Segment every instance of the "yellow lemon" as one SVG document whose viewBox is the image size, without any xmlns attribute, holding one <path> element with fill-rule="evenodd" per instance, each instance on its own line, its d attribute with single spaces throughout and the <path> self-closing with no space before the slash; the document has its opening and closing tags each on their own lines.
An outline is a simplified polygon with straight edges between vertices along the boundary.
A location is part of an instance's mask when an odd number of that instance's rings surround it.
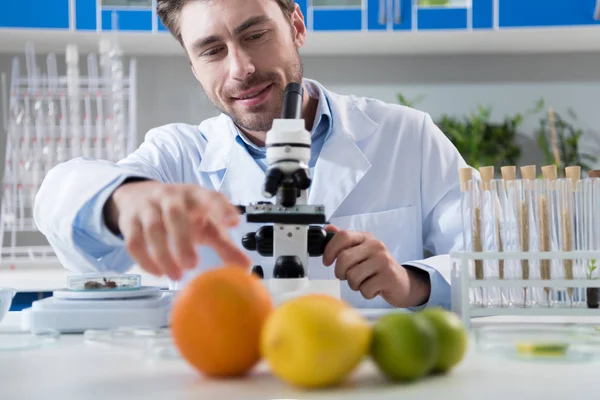
<svg viewBox="0 0 600 400">
<path fill-rule="evenodd" d="M 263 327 L 261 338 L 261 354 L 275 376 L 291 385 L 306 388 L 319 388 L 333 386 L 342 382 L 358 365 L 369 350 L 371 337 L 371 328 L 368 322 L 355 310 L 342 301 L 325 295 L 310 294 L 289 300 L 279 305 L 270 315 Z"/>
</svg>

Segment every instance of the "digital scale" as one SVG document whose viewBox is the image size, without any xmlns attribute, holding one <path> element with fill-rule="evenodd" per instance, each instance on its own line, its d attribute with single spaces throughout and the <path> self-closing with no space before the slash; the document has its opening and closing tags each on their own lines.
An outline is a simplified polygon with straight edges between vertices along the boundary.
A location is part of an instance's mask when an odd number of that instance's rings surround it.
<svg viewBox="0 0 600 400">
<path fill-rule="evenodd" d="M 92 275 L 79 275 L 68 277 L 67 287 L 53 291 L 53 296 L 33 302 L 32 307 L 22 310 L 21 329 L 29 331 L 38 331 L 46 329 L 53 329 L 62 333 L 81 333 L 91 329 L 98 330 L 114 329 L 128 327 L 159 329 L 168 326 L 170 310 L 174 293 L 155 287 L 141 286 L 141 275 L 102 275 L 94 274 Z"/>
</svg>

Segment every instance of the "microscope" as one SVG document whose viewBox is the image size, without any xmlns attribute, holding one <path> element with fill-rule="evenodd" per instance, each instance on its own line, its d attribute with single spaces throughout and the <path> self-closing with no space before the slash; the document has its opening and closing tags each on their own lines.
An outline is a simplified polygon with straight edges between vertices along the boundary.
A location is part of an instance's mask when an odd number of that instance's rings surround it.
<svg viewBox="0 0 600 400">
<path fill-rule="evenodd" d="M 307 205 L 307 191 L 312 183 L 308 165 L 311 155 L 311 135 L 305 128 L 305 122 L 302 117 L 303 88 L 301 84 L 293 82 L 287 85 L 284 94 L 281 118 L 274 119 L 271 130 L 267 132 L 266 141 L 268 167 L 263 187 L 263 195 L 267 198 L 275 198 L 275 203 L 263 202 L 239 207 L 247 222 L 266 224 L 254 232 L 247 233 L 242 239 L 242 246 L 249 251 L 255 251 L 263 257 L 274 257 L 273 275 L 270 284 L 272 291 L 276 293 L 295 292 L 308 286 L 309 266 L 309 257 L 320 257 L 334 234 L 326 232 L 322 225 L 327 224 L 324 205 Z M 256 265 L 253 270 L 259 277 L 264 278 L 262 266 Z"/>
</svg>

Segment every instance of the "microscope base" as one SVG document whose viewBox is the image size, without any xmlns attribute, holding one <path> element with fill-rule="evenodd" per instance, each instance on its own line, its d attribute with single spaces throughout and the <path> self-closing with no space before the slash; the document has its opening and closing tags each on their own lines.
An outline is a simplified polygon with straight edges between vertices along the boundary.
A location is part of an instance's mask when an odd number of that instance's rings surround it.
<svg viewBox="0 0 600 400">
<path fill-rule="evenodd" d="M 288 287 L 281 287 L 278 281 L 282 281 L 285 279 L 273 279 L 265 280 L 264 283 L 268 289 L 272 298 L 273 302 L 276 306 L 287 300 L 299 297 L 306 295 L 317 294 L 327 295 L 337 299 L 341 299 L 340 285 L 340 281 L 336 279 L 308 280 L 305 277 L 300 279 L 289 279 L 289 281 L 305 281 L 303 282 L 295 282 L 299 286 L 294 287 L 292 282 L 285 283 Z"/>
<path fill-rule="evenodd" d="M 278 295 L 280 294 L 294 292 L 299 292 L 307 289 L 309 285 L 309 281 L 307 277 L 302 278 L 290 278 L 282 279 L 284 278 L 271 279 L 267 281 L 271 293 Z"/>
</svg>

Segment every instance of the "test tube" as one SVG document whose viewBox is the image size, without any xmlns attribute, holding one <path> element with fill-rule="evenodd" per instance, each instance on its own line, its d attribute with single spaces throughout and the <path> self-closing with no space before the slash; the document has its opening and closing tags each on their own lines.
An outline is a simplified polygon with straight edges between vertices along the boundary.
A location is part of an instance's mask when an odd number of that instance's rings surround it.
<svg viewBox="0 0 600 400">
<path fill-rule="evenodd" d="M 502 214 L 501 223 L 501 241 L 499 244 L 499 251 L 519 251 L 518 232 L 518 221 L 516 213 L 516 208 L 518 196 L 518 183 L 516 180 L 516 166 L 503 166 L 501 169 L 502 180 L 496 184 Z M 504 268 L 504 279 L 518 279 L 518 260 L 501 260 L 502 264 L 498 266 Z M 502 292 L 505 302 L 502 304 L 512 307 L 519 303 L 519 290 L 512 288 L 507 288 Z"/>
<path fill-rule="evenodd" d="M 498 208 L 499 204 L 495 195 L 496 191 L 492 192 L 492 181 L 494 177 L 494 166 L 484 166 L 479 169 L 482 181 L 481 200 L 481 208 L 482 224 L 481 228 L 482 242 L 482 247 L 484 252 L 498 252 L 499 237 L 499 210 Z M 484 262 L 485 277 L 488 279 L 497 280 L 504 275 L 504 266 L 500 271 L 500 263 L 498 259 L 491 259 Z M 483 305 L 493 307 L 501 307 L 502 303 L 501 293 L 499 287 L 493 287 L 488 289 L 487 303 Z"/>
<path fill-rule="evenodd" d="M 468 167 L 459 169 L 459 176 L 461 191 L 461 207 L 462 227 L 463 239 L 462 250 L 466 252 L 472 251 L 472 241 L 470 223 L 471 197 L 469 191 L 469 183 L 472 179 L 472 168 Z"/>
<path fill-rule="evenodd" d="M 520 250 L 523 252 L 535 251 L 537 248 L 534 211 L 534 200 L 536 173 L 536 165 L 528 165 L 520 168 L 522 178 L 521 181 L 521 187 L 519 191 L 518 208 L 519 236 Z M 527 280 L 536 278 L 536 261 L 523 258 L 521 261 L 521 279 Z M 523 307 L 530 307 L 536 303 L 533 294 L 533 288 L 525 286 L 523 289 Z"/>
<path fill-rule="evenodd" d="M 469 222 L 472 240 L 473 253 L 475 253 L 475 259 L 473 263 L 473 272 L 470 271 L 470 279 L 483 280 L 485 276 L 484 271 L 484 261 L 476 258 L 483 252 L 482 239 L 482 219 L 481 196 L 481 190 L 480 181 L 476 180 L 472 180 L 468 182 L 468 186 L 470 197 L 470 215 Z M 487 291 L 482 287 L 474 289 L 471 294 L 472 304 L 477 307 L 483 307 L 487 302 Z"/>
<path fill-rule="evenodd" d="M 559 210 L 559 197 L 557 175 L 557 169 L 556 165 L 549 165 L 541 167 L 543 179 L 536 181 L 536 190 L 538 211 L 539 248 L 541 252 L 559 251 L 558 241 L 560 232 L 560 228 L 558 222 Z M 540 275 L 543 280 L 550 280 L 559 278 L 560 270 L 560 260 L 542 259 L 540 262 Z M 558 291 L 548 286 L 544 288 L 543 297 L 541 303 L 545 302 L 548 307 L 556 305 L 560 298 Z"/>
<path fill-rule="evenodd" d="M 592 194 L 591 199 L 592 204 L 591 208 L 592 212 L 591 218 L 592 222 L 592 227 L 591 232 L 593 237 L 591 250 L 600 251 L 600 170 L 593 170 L 588 172 Z M 596 260 L 596 264 L 600 261 L 600 260 Z"/>
<path fill-rule="evenodd" d="M 566 186 L 567 194 L 570 198 L 572 205 L 572 211 L 571 218 L 573 229 L 572 228 L 573 238 L 573 246 L 571 251 L 581 251 L 586 249 L 584 234 L 584 225 L 585 221 L 584 212 L 584 205 L 582 193 L 581 176 L 581 168 L 578 166 L 570 166 L 565 168 L 565 173 L 567 185 Z M 578 258 L 574 260 L 573 275 L 574 279 L 586 279 L 587 266 L 582 259 Z M 579 287 L 574 290 L 573 297 L 573 302 L 577 305 L 583 305 L 586 301 L 586 289 Z"/>
</svg>

